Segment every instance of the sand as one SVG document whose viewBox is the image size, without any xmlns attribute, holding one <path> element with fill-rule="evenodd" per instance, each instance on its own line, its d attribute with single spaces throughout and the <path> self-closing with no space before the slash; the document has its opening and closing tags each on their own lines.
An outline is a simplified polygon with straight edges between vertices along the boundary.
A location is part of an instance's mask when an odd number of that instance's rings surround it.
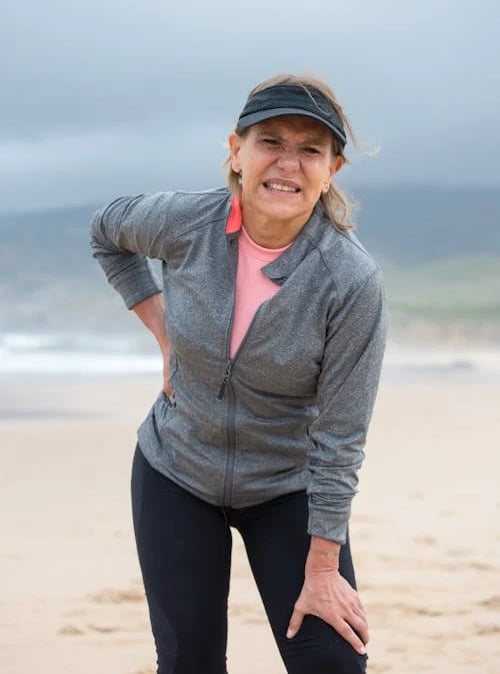
<svg viewBox="0 0 500 674">
<path fill-rule="evenodd" d="M 136 428 L 157 392 L 155 378 L 16 380 L 0 381 L 0 511 L 2 538 L 0 553 L 0 673 L 5 674 L 153 674 L 155 658 L 132 534 L 129 498 L 129 475 Z M 369 674 L 497 674 L 500 670 L 500 494 L 497 483 L 500 470 L 500 383 L 423 381 L 416 383 L 383 383 L 377 404 L 351 522 L 351 535 L 360 592 L 368 613 L 371 630 Z M 236 535 L 230 605 L 229 674 L 284 674 L 239 541 Z"/>
</svg>

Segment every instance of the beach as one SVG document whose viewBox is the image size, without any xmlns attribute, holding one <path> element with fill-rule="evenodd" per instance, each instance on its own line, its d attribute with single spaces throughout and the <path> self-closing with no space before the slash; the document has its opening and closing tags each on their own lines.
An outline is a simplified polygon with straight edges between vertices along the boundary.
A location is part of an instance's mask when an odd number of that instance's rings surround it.
<svg viewBox="0 0 500 674">
<path fill-rule="evenodd" d="M 137 427 L 157 393 L 160 381 L 154 375 L 88 377 L 5 375 L 0 388 L 0 448 L 2 459 L 0 502 L 2 541 L 0 556 L 0 671 L 4 674 L 154 674 L 155 657 L 136 555 L 130 515 L 129 477 Z M 500 468 L 500 380 L 483 379 L 465 374 L 383 380 L 377 401 L 351 521 L 351 538 L 360 594 L 368 613 L 370 627 L 369 674 L 498 674 L 500 658 L 500 497 L 497 485 Z M 231 586 L 228 667 L 229 674 L 284 674 L 239 538 L 236 533 Z"/>
</svg>

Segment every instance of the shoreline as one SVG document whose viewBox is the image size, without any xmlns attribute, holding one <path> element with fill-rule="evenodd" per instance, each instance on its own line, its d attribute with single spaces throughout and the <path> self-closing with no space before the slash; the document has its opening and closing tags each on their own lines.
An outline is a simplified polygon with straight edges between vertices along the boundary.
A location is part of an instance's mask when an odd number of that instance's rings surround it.
<svg viewBox="0 0 500 674">
<path fill-rule="evenodd" d="M 152 361 L 153 371 L 135 371 L 118 373 L 114 371 L 98 373 L 94 371 L 61 372 L 57 371 L 21 372 L 4 372 L 0 366 L 0 423 L 34 422 L 47 423 L 59 420 L 68 421 L 75 420 L 92 421 L 127 418 L 117 396 L 107 396 L 107 390 L 119 391 L 121 384 L 125 386 L 130 397 L 126 407 L 135 406 L 134 401 L 141 404 L 145 414 L 150 407 L 144 407 L 144 403 L 152 405 L 161 387 L 160 361 L 155 355 Z M 459 353 L 440 349 L 424 351 L 390 344 L 388 348 L 381 376 L 380 388 L 395 386 L 408 387 L 453 387 L 463 388 L 480 386 L 493 387 L 500 384 L 500 349 L 485 350 L 474 348 Z"/>
</svg>

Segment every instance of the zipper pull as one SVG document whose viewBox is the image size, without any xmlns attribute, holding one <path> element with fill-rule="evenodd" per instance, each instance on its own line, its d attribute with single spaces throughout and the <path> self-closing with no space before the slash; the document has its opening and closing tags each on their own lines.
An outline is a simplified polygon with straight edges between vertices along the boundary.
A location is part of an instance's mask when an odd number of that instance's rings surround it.
<svg viewBox="0 0 500 674">
<path fill-rule="evenodd" d="M 225 389 L 230 377 L 231 371 L 233 364 L 233 360 L 229 360 L 226 365 L 224 372 L 223 379 L 217 398 L 221 400 L 224 396 Z"/>
</svg>

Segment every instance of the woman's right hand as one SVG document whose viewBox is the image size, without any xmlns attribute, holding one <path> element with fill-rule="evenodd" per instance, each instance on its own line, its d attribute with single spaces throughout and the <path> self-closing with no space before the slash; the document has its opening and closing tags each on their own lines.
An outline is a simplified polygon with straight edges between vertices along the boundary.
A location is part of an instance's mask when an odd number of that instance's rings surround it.
<svg viewBox="0 0 500 674">
<path fill-rule="evenodd" d="M 163 358 L 163 382 L 162 389 L 166 396 L 173 402 L 174 394 L 171 383 L 170 378 L 169 359 L 170 361 L 170 345 L 165 324 L 165 316 L 164 299 L 162 293 L 157 293 L 131 307 L 141 321 L 152 333 L 156 339 Z"/>
<path fill-rule="evenodd" d="M 174 399 L 174 394 L 170 379 L 169 356 L 169 352 L 167 349 L 167 353 L 163 353 L 163 385 L 162 390 L 172 403 Z"/>
</svg>

